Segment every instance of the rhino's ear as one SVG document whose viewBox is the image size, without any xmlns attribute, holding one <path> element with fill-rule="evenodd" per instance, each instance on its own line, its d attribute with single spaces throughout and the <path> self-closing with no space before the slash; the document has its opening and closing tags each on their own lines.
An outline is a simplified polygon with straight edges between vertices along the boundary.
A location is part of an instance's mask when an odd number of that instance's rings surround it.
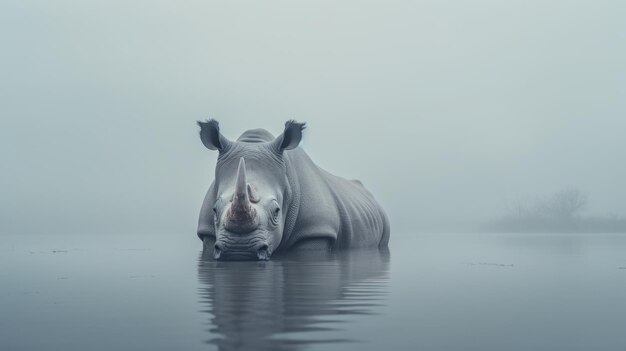
<svg viewBox="0 0 626 351">
<path fill-rule="evenodd" d="M 200 132 L 200 136 L 201 140 L 205 147 L 212 150 L 219 150 L 220 152 L 224 150 L 229 146 L 231 142 L 220 133 L 219 128 L 219 122 L 213 119 L 203 122 L 199 121 L 197 122 L 201 129 Z"/>
<path fill-rule="evenodd" d="M 290 120 L 285 123 L 285 127 L 284 132 L 275 139 L 272 143 L 273 147 L 277 152 L 281 153 L 285 150 L 295 149 L 299 144 L 302 138 L 302 132 L 306 127 L 305 123 L 299 123 L 293 120 Z"/>
</svg>

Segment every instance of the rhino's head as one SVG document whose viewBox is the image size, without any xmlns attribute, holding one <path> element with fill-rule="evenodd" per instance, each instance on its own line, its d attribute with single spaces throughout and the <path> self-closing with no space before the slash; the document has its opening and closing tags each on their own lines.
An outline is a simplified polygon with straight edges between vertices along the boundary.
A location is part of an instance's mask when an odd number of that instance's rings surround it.
<svg viewBox="0 0 626 351">
<path fill-rule="evenodd" d="M 254 259 L 267 260 L 281 242 L 289 205 L 291 191 L 287 177 L 287 171 L 283 152 L 298 147 L 305 124 L 292 121 L 288 121 L 282 134 L 275 138 L 268 132 L 262 129 L 248 130 L 236 141 L 229 140 L 220 133 L 218 121 L 210 120 L 206 122 L 197 122 L 201 128 L 200 135 L 203 144 L 210 149 L 219 151 L 213 188 L 215 200 L 212 210 L 215 238 L 215 246 L 214 255 L 216 259 Z"/>
</svg>

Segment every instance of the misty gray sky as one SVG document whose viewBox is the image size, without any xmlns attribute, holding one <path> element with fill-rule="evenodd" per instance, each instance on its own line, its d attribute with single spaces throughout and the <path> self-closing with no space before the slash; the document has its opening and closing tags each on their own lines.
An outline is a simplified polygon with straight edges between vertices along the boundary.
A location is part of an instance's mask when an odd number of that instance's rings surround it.
<svg viewBox="0 0 626 351">
<path fill-rule="evenodd" d="M 445 224 L 485 220 L 503 213 L 507 199 L 540 197 L 566 186 L 576 186 L 589 195 L 589 213 L 626 215 L 626 165 L 623 154 L 626 149 L 626 5 L 621 1 L 222 1 L 57 1 L 5 0 L 0 3 L 0 185 L 0 233 L 95 233 L 158 231 L 193 236 L 201 201 L 212 178 L 216 154 L 202 147 L 195 120 L 213 117 L 220 121 L 223 133 L 233 140 L 246 129 L 262 127 L 279 134 L 285 120 L 292 118 L 309 123 L 302 146 L 319 165 L 336 175 L 361 179 L 387 209 L 395 233 Z"/>
</svg>

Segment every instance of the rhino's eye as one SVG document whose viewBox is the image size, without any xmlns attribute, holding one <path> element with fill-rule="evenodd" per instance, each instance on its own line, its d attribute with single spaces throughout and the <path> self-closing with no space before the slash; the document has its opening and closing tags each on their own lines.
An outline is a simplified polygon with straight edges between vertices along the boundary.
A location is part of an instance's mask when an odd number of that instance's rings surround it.
<svg viewBox="0 0 626 351">
<path fill-rule="evenodd" d="M 279 219 L 280 209 L 277 204 L 276 204 L 271 211 L 271 222 L 274 224 L 278 224 Z"/>
</svg>

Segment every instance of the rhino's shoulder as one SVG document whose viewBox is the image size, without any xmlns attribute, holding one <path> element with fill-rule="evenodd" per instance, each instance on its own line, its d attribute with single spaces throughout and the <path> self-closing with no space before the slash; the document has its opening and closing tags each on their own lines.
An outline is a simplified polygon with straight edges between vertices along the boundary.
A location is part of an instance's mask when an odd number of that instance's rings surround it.
<svg viewBox="0 0 626 351">
<path fill-rule="evenodd" d="M 360 180 L 356 179 L 352 179 L 351 182 L 362 187 L 364 187 L 363 183 Z"/>
</svg>

